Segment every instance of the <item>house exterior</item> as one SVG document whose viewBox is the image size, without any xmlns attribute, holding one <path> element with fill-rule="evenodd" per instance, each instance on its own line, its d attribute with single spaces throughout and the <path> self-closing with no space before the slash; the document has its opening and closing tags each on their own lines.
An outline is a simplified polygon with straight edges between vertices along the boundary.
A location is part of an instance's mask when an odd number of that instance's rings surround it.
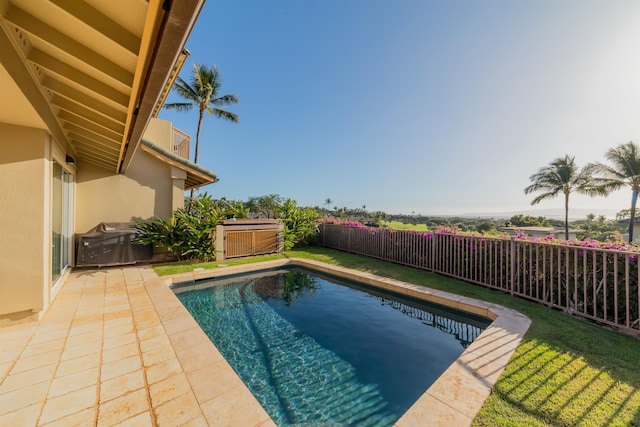
<svg viewBox="0 0 640 427">
<path fill-rule="evenodd" d="M 39 319 L 43 315 L 74 264 L 74 236 L 84 233 L 100 222 L 125 222 L 157 216 L 167 217 L 183 203 L 184 191 L 217 181 L 215 174 L 174 153 L 175 130 L 171 123 L 155 118 L 186 58 L 185 43 L 205 0 L 5 0 L 0 3 L 0 180 L 0 327 Z"/>
</svg>

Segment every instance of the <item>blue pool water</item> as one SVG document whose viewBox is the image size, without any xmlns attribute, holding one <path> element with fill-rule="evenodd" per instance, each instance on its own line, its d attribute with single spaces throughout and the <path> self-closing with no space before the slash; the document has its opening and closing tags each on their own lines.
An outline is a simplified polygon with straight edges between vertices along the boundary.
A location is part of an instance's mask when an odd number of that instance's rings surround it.
<svg viewBox="0 0 640 427">
<path fill-rule="evenodd" d="M 259 276 L 239 276 L 223 282 L 198 283 L 197 288 L 175 287 L 176 294 L 276 423 L 280 426 L 302 425 L 391 427 L 440 375 L 489 324 L 490 320 L 465 314 L 442 307 L 404 298 L 333 277 L 302 270 L 264 272 Z"/>
</svg>

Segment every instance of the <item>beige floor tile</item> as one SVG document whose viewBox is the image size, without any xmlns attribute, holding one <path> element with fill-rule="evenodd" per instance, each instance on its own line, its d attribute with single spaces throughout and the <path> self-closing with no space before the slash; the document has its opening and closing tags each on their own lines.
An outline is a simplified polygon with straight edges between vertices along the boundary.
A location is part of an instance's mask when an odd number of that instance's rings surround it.
<svg viewBox="0 0 640 427">
<path fill-rule="evenodd" d="M 0 415 L 0 426 L 35 426 L 37 422 L 42 406 L 42 402 L 31 406 L 16 408 L 14 411 Z"/>
<path fill-rule="evenodd" d="M 119 306 L 119 310 L 109 311 L 110 310 L 105 310 L 104 319 L 107 320 L 127 318 L 131 318 L 131 311 L 129 306 L 128 304 L 120 307 Z"/>
<path fill-rule="evenodd" d="M 45 342 L 52 341 L 60 340 L 66 338 L 68 332 L 68 328 L 64 328 L 60 329 L 50 330 L 46 330 L 41 331 L 40 329 L 34 334 L 29 344 L 31 345 Z"/>
<path fill-rule="evenodd" d="M 156 364 L 147 368 L 146 369 L 147 384 L 153 384 L 160 381 L 182 372 L 181 366 L 177 358 L 172 358 Z"/>
<path fill-rule="evenodd" d="M 0 415 L 15 411 L 21 408 L 44 402 L 46 396 L 49 388 L 49 383 L 45 382 L 35 384 L 25 384 L 23 387 L 9 391 L 10 392 L 0 394 Z"/>
<path fill-rule="evenodd" d="M 149 317 L 143 320 L 140 320 L 136 319 L 136 327 L 140 330 L 147 329 L 155 327 L 161 327 L 162 323 L 161 319 L 157 316 L 152 316 L 154 317 Z"/>
<path fill-rule="evenodd" d="M 172 399 L 159 406 L 153 408 L 155 413 L 158 425 L 163 426 L 179 426 L 183 425 L 191 420 L 202 418 L 203 415 L 197 401 L 191 392 L 188 392 Z"/>
<path fill-rule="evenodd" d="M 129 333 L 133 333 L 134 329 L 133 322 L 131 318 L 131 313 L 129 312 L 126 317 L 122 319 L 112 320 L 105 321 L 104 328 L 104 337 L 113 337 L 121 335 L 125 335 Z"/>
<path fill-rule="evenodd" d="M 14 364 L 14 362 L 13 361 L 9 361 L 4 363 L 0 363 L 0 382 L 1 384 L 4 380 L 7 375 L 8 376 Z"/>
<path fill-rule="evenodd" d="M 60 339 L 61 340 L 55 340 L 38 343 L 34 344 L 30 343 L 24 350 L 21 355 L 21 357 L 28 357 L 52 351 L 61 351 L 64 345 L 64 340 Z"/>
<path fill-rule="evenodd" d="M 11 372 L 12 374 L 34 369 L 44 366 L 56 363 L 59 361 L 61 355 L 61 351 L 53 351 L 29 357 L 21 358 L 17 360 Z"/>
<path fill-rule="evenodd" d="M 8 343 L 3 342 L 2 350 L 1 348 L 0 353 L 0 363 L 3 363 L 15 361 L 17 357 L 21 354 L 24 349 L 25 345 L 23 344 L 18 345 L 14 344 Z"/>
<path fill-rule="evenodd" d="M 142 413 L 149 412 L 149 404 L 147 400 L 147 395 L 146 390 L 141 389 L 99 405 L 98 426 L 108 427 L 118 425 Z"/>
<path fill-rule="evenodd" d="M 159 336 L 165 334 L 165 328 L 161 325 L 156 326 L 142 329 L 138 328 L 138 339 L 141 341 Z"/>
<path fill-rule="evenodd" d="M 0 331 L 0 337 L 3 340 L 10 341 L 18 339 L 27 339 L 31 337 L 35 332 L 37 328 L 37 325 L 33 325 L 23 325 L 11 326 L 4 328 Z"/>
<path fill-rule="evenodd" d="M 144 412 L 126 420 L 120 423 L 117 427 L 153 427 L 152 414 L 149 412 Z"/>
<path fill-rule="evenodd" d="M 8 375 L 4 381 L 0 384 L 0 394 L 10 392 L 26 386 L 24 385 L 33 385 L 44 382 L 49 383 L 53 377 L 56 369 L 56 364 L 52 364 L 30 370 L 29 370 L 14 374 Z"/>
<path fill-rule="evenodd" d="M 80 315 L 75 317 L 71 326 L 69 330 L 69 336 L 80 335 L 88 333 L 102 333 L 102 314 L 96 314 L 92 313 L 92 314 L 88 316 L 84 316 Z"/>
<path fill-rule="evenodd" d="M 97 417 L 97 408 L 90 408 L 80 412 L 67 416 L 43 425 L 43 427 L 84 427 L 91 426 L 95 425 Z"/>
<path fill-rule="evenodd" d="M 133 343 L 137 343 L 137 339 L 136 334 L 132 332 L 129 332 L 124 334 L 116 336 L 110 337 L 105 337 L 104 342 L 104 349 L 110 349 Z"/>
<path fill-rule="evenodd" d="M 135 342 L 121 346 L 108 349 L 104 349 L 102 353 L 102 363 L 106 364 L 130 357 L 139 354 L 138 344 Z"/>
<path fill-rule="evenodd" d="M 83 345 L 88 343 L 92 343 L 98 341 L 102 341 L 103 337 L 102 332 L 90 332 L 88 333 L 80 334 L 68 337 L 66 343 L 66 347 L 74 347 L 79 345 Z"/>
<path fill-rule="evenodd" d="M 196 327 L 174 334 L 170 335 L 169 337 L 174 347 L 178 351 L 182 351 L 189 348 L 189 347 L 201 345 L 211 341 L 209 339 L 200 327 Z"/>
<path fill-rule="evenodd" d="M 465 427 L 471 425 L 472 419 L 454 409 L 440 401 L 429 395 L 425 394 L 421 398 L 411 409 L 394 424 L 395 427 Z"/>
<path fill-rule="evenodd" d="M 191 393 L 191 388 L 189 382 L 184 374 L 178 374 L 151 385 L 149 388 L 149 392 L 153 406 L 159 406 L 168 401 L 186 393 Z"/>
<path fill-rule="evenodd" d="M 66 394 L 73 391 L 84 388 L 88 386 L 93 386 L 98 384 L 99 369 L 97 367 L 91 369 L 55 378 L 51 384 L 48 395 L 48 398 L 50 398 Z"/>
<path fill-rule="evenodd" d="M 223 360 L 224 358 L 215 346 L 210 342 L 195 346 L 190 347 L 177 353 L 178 358 L 185 372 L 190 372 Z"/>
<path fill-rule="evenodd" d="M 439 379 L 428 389 L 427 393 L 442 402 L 448 402 L 448 405 L 470 418 L 474 417 L 490 393 L 491 389 L 481 382 L 476 380 L 470 373 L 451 372 L 447 372 L 447 374 Z"/>
<path fill-rule="evenodd" d="M 180 317 L 180 318 L 168 321 L 163 323 L 163 325 L 166 330 L 168 334 L 176 334 L 183 331 L 194 328 L 194 327 L 199 327 L 195 320 L 191 317 Z"/>
<path fill-rule="evenodd" d="M 45 403 L 39 423 L 43 424 L 69 416 L 95 406 L 97 399 L 97 385 L 88 387 L 49 399 Z"/>
<path fill-rule="evenodd" d="M 96 354 L 98 358 L 101 351 L 103 342 L 100 340 L 96 340 L 98 341 L 94 341 L 76 345 L 71 347 L 65 347 L 60 360 L 68 360 L 93 354 Z"/>
<path fill-rule="evenodd" d="M 105 402 L 145 387 L 145 380 L 143 370 L 137 370 L 127 374 L 119 376 L 101 383 L 100 390 L 100 402 Z"/>
<path fill-rule="evenodd" d="M 223 360 L 200 369 L 193 371 L 187 373 L 187 377 L 199 402 L 203 403 L 235 389 L 244 387 L 243 383 L 227 362 Z"/>
<path fill-rule="evenodd" d="M 64 376 L 75 373 L 98 367 L 100 364 L 100 358 L 98 353 L 83 356 L 73 359 L 61 361 L 57 367 L 56 376 Z"/>
<path fill-rule="evenodd" d="M 171 345 L 167 345 L 167 346 L 147 351 L 142 351 L 142 356 L 143 362 L 145 367 L 149 367 L 161 362 L 163 362 L 176 357 L 176 355 Z"/>
<path fill-rule="evenodd" d="M 101 381 L 104 382 L 122 375 L 141 369 L 142 367 L 141 361 L 139 355 L 135 355 L 127 358 L 118 360 L 104 365 L 102 366 L 101 377 Z"/>
<path fill-rule="evenodd" d="M 232 392 L 224 394 L 201 405 L 202 410 L 210 425 L 220 427 L 254 426 L 269 420 L 270 418 L 261 406 L 256 401 L 249 391 L 238 393 L 238 389 L 234 389 Z"/>
<path fill-rule="evenodd" d="M 140 349 L 144 352 L 150 351 L 155 349 L 162 348 L 170 347 L 171 343 L 166 335 L 160 335 L 146 340 L 140 341 Z"/>
</svg>

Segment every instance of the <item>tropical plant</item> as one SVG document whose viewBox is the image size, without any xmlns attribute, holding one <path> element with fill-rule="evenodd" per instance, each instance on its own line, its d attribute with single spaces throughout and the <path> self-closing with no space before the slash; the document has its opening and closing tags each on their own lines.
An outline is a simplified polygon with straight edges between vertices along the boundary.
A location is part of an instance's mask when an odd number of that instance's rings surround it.
<svg viewBox="0 0 640 427">
<path fill-rule="evenodd" d="M 210 260 L 215 256 L 213 241 L 216 226 L 219 221 L 230 218 L 243 218 L 247 216 L 249 210 L 243 207 L 242 202 L 213 199 L 205 193 L 201 196 L 185 200 L 185 207 L 175 211 L 171 219 L 154 218 L 149 222 L 138 222 L 137 226 L 140 232 L 140 236 L 136 241 L 142 244 L 152 244 L 165 248 L 169 254 L 176 260 L 195 259 L 206 261 Z"/>
<path fill-rule="evenodd" d="M 640 188 L 640 153 L 637 145 L 631 141 L 615 148 L 609 149 L 605 154 L 605 158 L 612 164 L 610 165 L 599 163 L 595 163 L 596 171 L 602 174 L 601 181 L 604 188 L 607 192 L 617 190 L 625 186 L 631 187 L 632 195 L 629 216 L 629 225 L 628 230 L 629 242 L 633 242 L 633 231 L 636 213 L 636 205 Z"/>
<path fill-rule="evenodd" d="M 530 176 L 532 184 L 525 188 L 524 193 L 528 194 L 539 191 L 543 192 L 532 200 L 531 205 L 534 205 L 546 199 L 555 197 L 560 194 L 564 194 L 565 219 L 564 223 L 565 231 L 565 238 L 569 240 L 569 223 L 568 219 L 569 209 L 569 197 L 572 192 L 576 192 L 591 196 L 607 194 L 603 187 L 596 185 L 596 181 L 593 175 L 596 167 L 592 164 L 588 164 L 581 169 L 575 164 L 575 158 L 565 154 L 565 158 L 558 158 L 554 160 L 548 165 L 539 169 L 536 173 Z"/>
<path fill-rule="evenodd" d="M 296 202 L 291 199 L 287 199 L 281 205 L 278 212 L 278 217 L 282 222 L 284 226 L 284 246 L 285 250 L 289 250 L 297 245 L 310 242 L 308 241 L 317 234 L 318 230 L 316 222 L 319 218 L 318 212 L 315 209 L 306 207 L 299 207 Z"/>
<path fill-rule="evenodd" d="M 219 118 L 227 120 L 237 124 L 239 119 L 238 115 L 220 108 L 229 105 L 238 103 L 239 100 L 236 94 L 219 95 L 219 91 L 221 84 L 221 77 L 216 65 L 211 68 L 201 64 L 193 64 L 193 73 L 190 84 L 178 76 L 173 86 L 173 90 L 179 95 L 184 98 L 187 102 L 178 102 L 165 104 L 164 108 L 179 111 L 191 111 L 195 106 L 199 112 L 195 146 L 194 163 L 198 163 L 199 146 L 201 127 L 204 114 L 206 112 Z M 191 192 L 191 198 L 193 198 L 193 189 Z"/>
</svg>

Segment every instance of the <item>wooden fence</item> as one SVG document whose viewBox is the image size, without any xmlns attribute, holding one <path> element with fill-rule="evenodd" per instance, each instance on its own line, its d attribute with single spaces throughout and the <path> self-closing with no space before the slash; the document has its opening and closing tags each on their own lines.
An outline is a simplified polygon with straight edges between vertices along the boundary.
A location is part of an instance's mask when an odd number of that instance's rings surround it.
<svg viewBox="0 0 640 427">
<path fill-rule="evenodd" d="M 441 233 L 323 224 L 320 228 L 320 242 L 325 246 L 426 270 L 506 292 L 635 334 L 640 336 L 640 288 L 638 284 L 640 269 L 637 253 L 598 248 L 529 241 L 513 238 L 497 238 Z"/>
</svg>

